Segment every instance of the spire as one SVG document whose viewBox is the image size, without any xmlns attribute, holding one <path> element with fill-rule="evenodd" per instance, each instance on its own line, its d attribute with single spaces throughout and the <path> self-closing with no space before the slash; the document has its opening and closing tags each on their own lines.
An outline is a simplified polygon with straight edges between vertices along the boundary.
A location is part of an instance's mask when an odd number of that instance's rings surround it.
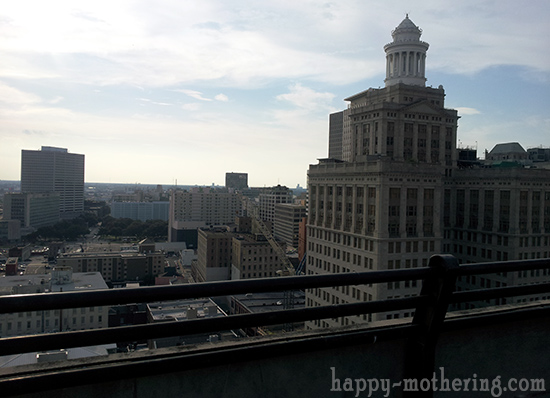
<svg viewBox="0 0 550 398">
<path fill-rule="evenodd" d="M 405 18 L 391 33 L 393 41 L 383 47 L 386 53 L 386 87 L 395 84 L 401 83 L 413 85 L 424 86 L 426 81 L 425 74 L 425 59 L 429 44 L 419 40 L 423 31 L 412 22 L 407 13 Z"/>
</svg>

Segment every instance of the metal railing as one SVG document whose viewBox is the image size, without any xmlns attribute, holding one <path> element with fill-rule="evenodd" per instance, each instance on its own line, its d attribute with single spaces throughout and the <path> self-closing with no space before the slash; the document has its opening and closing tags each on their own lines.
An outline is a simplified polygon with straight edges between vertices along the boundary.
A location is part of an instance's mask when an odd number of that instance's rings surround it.
<svg viewBox="0 0 550 398">
<path fill-rule="evenodd" d="M 58 333 L 0 338 L 0 355 L 6 355 L 92 345 L 212 332 L 258 326 L 263 326 L 409 309 L 413 309 L 415 314 L 410 323 L 399 326 L 399 330 L 408 336 L 405 371 L 409 377 L 423 378 L 431 376 L 434 366 L 435 349 L 438 337 L 444 327 L 448 304 L 515 296 L 550 293 L 550 283 L 504 287 L 455 292 L 456 279 L 461 276 L 520 271 L 550 268 L 550 259 L 529 260 L 459 265 L 455 257 L 447 255 L 436 255 L 431 258 L 428 267 L 395 270 L 354 273 L 296 276 L 215 282 L 170 286 L 88 291 L 4 296 L 0 297 L 0 313 L 9 313 L 175 300 L 253 293 L 298 290 L 351 285 L 372 284 L 412 280 L 424 280 L 419 295 L 411 297 L 317 307 L 283 310 L 260 313 L 233 315 L 225 317 L 207 318 L 90 330 L 64 331 Z M 532 310 L 533 317 L 538 311 L 548 315 L 549 311 L 546 307 Z M 8 382 L 0 379 L 0 388 Z"/>
</svg>

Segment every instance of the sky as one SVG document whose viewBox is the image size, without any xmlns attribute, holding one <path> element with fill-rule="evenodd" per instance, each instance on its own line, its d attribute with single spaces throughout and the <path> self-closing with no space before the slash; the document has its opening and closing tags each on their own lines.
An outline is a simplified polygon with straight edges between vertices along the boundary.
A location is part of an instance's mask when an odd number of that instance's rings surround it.
<svg viewBox="0 0 550 398">
<path fill-rule="evenodd" d="M 328 155 L 328 114 L 347 108 L 344 98 L 372 87 L 384 87 L 385 70 L 384 45 L 391 42 L 391 31 L 408 15 L 423 32 L 421 40 L 430 43 L 426 64 L 427 86 L 445 86 L 447 107 L 459 110 L 458 146 L 478 147 L 478 156 L 502 142 L 518 142 L 525 148 L 550 145 L 550 4 L 547 0 L 514 1 L 508 0 L 421 1 L 351 0 L 344 2 L 297 0 L 290 1 L 208 0 L 195 1 L 168 0 L 150 1 L 127 0 L 105 1 L 20 0 L 3 3 L 0 12 L 0 180 L 20 180 L 21 149 L 39 150 L 41 146 L 58 146 L 86 156 L 85 182 L 199 185 L 224 185 L 225 172 L 247 172 L 250 186 L 306 185 L 308 167 Z"/>
</svg>

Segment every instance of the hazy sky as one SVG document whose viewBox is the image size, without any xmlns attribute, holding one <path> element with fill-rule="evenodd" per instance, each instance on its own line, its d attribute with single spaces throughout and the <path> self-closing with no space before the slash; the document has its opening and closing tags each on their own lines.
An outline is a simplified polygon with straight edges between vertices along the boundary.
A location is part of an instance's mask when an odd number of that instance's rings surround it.
<svg viewBox="0 0 550 398">
<path fill-rule="evenodd" d="M 430 44 L 426 70 L 428 85 L 445 87 L 446 107 L 460 109 L 459 138 L 461 145 L 478 146 L 478 154 L 500 142 L 518 141 L 525 147 L 550 146 L 550 4 L 548 0 L 513 1 L 505 0 L 425 1 L 349 0 L 345 2 L 212 0 L 108 1 L 4 1 L 0 10 L 0 180 L 19 180 L 21 149 L 38 149 L 42 146 L 59 146 L 86 155 L 86 181 L 142 183 L 223 184 L 226 171 L 248 172 L 250 186 L 306 184 L 307 166 L 328 155 L 328 114 L 346 108 L 344 98 L 369 88 L 385 85 L 385 44 L 391 41 L 390 33 L 407 14 L 423 31 L 422 39 Z"/>
</svg>

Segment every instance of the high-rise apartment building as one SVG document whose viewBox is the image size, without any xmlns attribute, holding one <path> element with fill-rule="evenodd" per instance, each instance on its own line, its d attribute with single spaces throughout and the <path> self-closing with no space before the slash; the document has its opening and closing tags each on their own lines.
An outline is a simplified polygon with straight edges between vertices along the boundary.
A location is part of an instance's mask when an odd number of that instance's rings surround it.
<svg viewBox="0 0 550 398">
<path fill-rule="evenodd" d="M 84 155 L 69 153 L 67 149 L 43 146 L 40 151 L 32 150 L 22 150 L 21 167 L 21 191 L 25 193 L 43 193 L 54 192 L 59 194 L 59 211 L 62 218 L 73 218 L 84 212 Z"/>
<path fill-rule="evenodd" d="M 425 87 L 425 61 L 428 44 L 420 41 L 421 31 L 407 16 L 392 33 L 393 41 L 386 45 L 386 76 L 384 88 L 365 90 L 346 99 L 350 103 L 347 110 L 349 128 L 342 122 L 342 156 L 324 159 L 309 168 L 309 204 L 307 238 L 307 274 L 315 274 L 408 268 L 426 266 L 431 255 L 444 252 L 456 255 L 461 262 L 474 262 L 546 257 L 549 253 L 550 215 L 550 170 L 524 168 L 518 163 L 515 169 L 498 169 L 496 164 L 476 167 L 477 162 L 468 163 L 469 168 L 459 169 L 457 163 L 456 137 L 458 116 L 456 110 L 445 108 L 443 87 Z M 313 306 L 404 297 L 417 294 L 419 286 L 416 280 L 395 283 L 312 289 L 307 292 L 306 305 Z M 534 275 L 528 274 L 521 280 L 515 275 L 459 281 L 459 288 L 498 286 L 514 283 L 532 282 L 534 278 L 550 279 L 550 275 Z M 309 327 L 323 327 L 410 316 L 412 312 L 400 311 L 393 313 L 376 314 L 308 322 Z M 517 150 L 516 145 L 505 145 L 496 151 Z"/>
<path fill-rule="evenodd" d="M 185 231 L 193 231 L 196 239 L 196 234 L 197 228 L 212 225 L 223 225 L 232 224 L 236 216 L 241 214 L 241 198 L 235 193 L 231 193 L 209 188 L 194 188 L 188 191 L 176 190 L 172 192 L 170 199 L 169 226 L 169 242 L 181 241 L 186 238 L 180 239 L 180 235 L 184 235 Z"/>
</svg>

